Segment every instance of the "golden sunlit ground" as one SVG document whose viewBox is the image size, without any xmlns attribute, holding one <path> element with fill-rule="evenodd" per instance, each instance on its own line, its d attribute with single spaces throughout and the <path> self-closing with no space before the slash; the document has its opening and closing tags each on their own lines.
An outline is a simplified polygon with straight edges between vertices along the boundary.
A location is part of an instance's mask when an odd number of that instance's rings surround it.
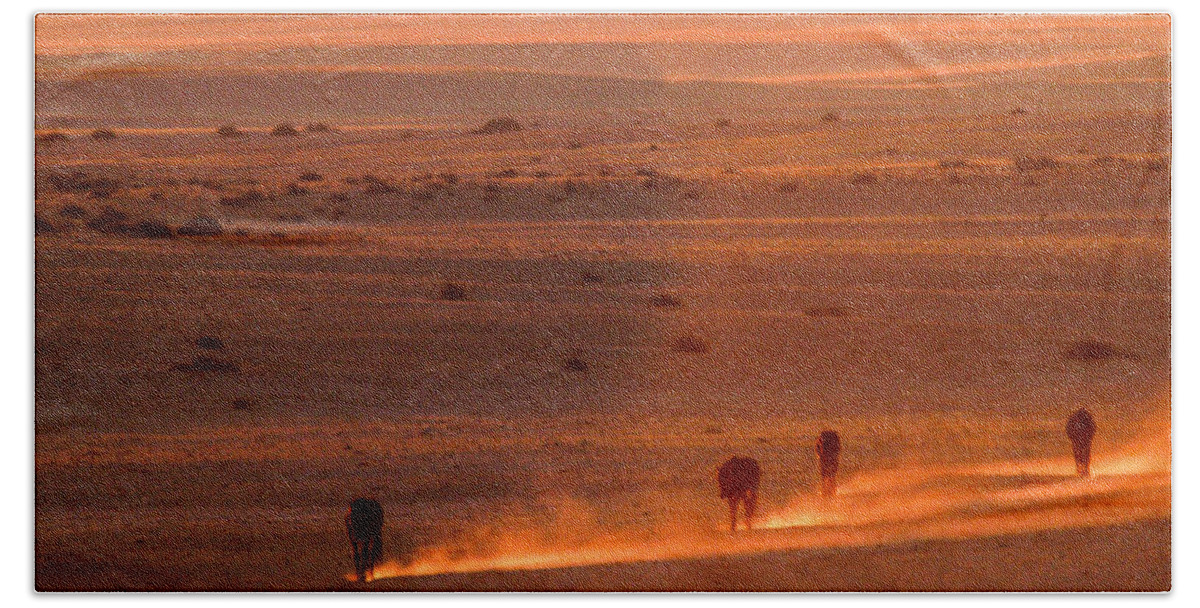
<svg viewBox="0 0 1200 608">
<path fill-rule="evenodd" d="M 773 112 L 742 118 L 714 101 L 710 114 L 535 113 L 515 133 L 479 134 L 459 116 L 426 115 L 272 136 L 263 124 L 238 125 L 245 135 L 221 138 L 212 126 L 119 125 L 116 139 L 95 138 L 86 119 L 66 111 L 40 122 L 36 158 L 36 581 L 40 590 L 1164 590 L 1170 588 L 1171 114 L 1162 108 L 884 113 Z M 757 530 L 729 535 L 715 468 L 735 453 L 757 458 L 764 469 Z M 377 497 L 385 511 L 382 562 L 369 583 L 356 584 L 342 517 L 351 498 Z M 1092 478 L 1077 478 L 1063 424 L 1081 406 L 1097 420 Z M 837 497 L 821 498 L 813 441 L 832 427 L 844 443 Z M 118 70 L 42 90 L 39 106 L 100 97 L 105 79 L 152 77 Z M 69 45 L 52 33 L 41 74 L 57 74 Z M 221 224 L 220 235 L 184 236 L 206 216 Z M 129 24 L 110 44 L 159 35 Z"/>
</svg>

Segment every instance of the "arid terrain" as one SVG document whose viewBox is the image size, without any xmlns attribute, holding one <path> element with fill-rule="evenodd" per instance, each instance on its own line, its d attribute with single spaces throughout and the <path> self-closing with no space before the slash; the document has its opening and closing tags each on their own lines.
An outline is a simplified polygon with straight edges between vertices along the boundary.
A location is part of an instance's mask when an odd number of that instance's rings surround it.
<svg viewBox="0 0 1200 608">
<path fill-rule="evenodd" d="M 475 133 L 481 124 L 310 128 L 290 137 L 243 126 L 241 136 L 219 137 L 215 127 L 115 129 L 115 139 L 91 136 L 92 128 L 41 130 L 36 155 L 36 568 L 38 589 L 793 589 L 797 590 L 1166 589 L 1170 587 L 1170 115 L 1142 112 L 1072 113 L 1031 110 L 970 116 L 842 117 L 816 113 L 787 119 L 672 121 L 569 127 L 518 116 L 520 132 Z M 754 455 L 764 466 L 760 530 L 729 536 L 714 479 L 716 465 L 732 454 Z M 355 584 L 342 517 L 349 499 L 375 495 L 385 507 L 384 559 L 374 583 Z M 1097 418 L 1096 475 L 1077 480 L 1062 424 L 1081 405 Z M 813 440 L 822 428 L 837 428 L 845 441 L 839 496 L 819 499 Z"/>
</svg>

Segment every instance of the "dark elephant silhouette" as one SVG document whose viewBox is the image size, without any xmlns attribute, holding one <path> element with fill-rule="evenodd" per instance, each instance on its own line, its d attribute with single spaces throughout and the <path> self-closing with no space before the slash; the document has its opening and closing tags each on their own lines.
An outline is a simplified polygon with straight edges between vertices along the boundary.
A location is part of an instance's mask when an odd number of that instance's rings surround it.
<svg viewBox="0 0 1200 608">
<path fill-rule="evenodd" d="M 1095 434 L 1095 422 L 1090 412 L 1085 408 L 1080 408 L 1071 415 L 1066 424 L 1066 433 L 1071 442 L 1077 474 L 1082 477 L 1090 477 L 1090 461 L 1092 440 Z"/>
<path fill-rule="evenodd" d="M 346 528 L 353 550 L 356 574 L 359 582 L 365 582 L 369 573 L 373 578 L 375 564 L 380 560 L 382 552 L 383 509 L 377 500 L 366 498 L 359 498 L 352 501 L 345 517 Z"/>
<path fill-rule="evenodd" d="M 841 446 L 840 438 L 837 432 L 830 430 L 823 430 L 819 435 L 816 442 L 815 449 L 819 462 L 819 468 L 821 479 L 821 495 L 826 496 L 832 496 L 836 494 L 836 478 L 838 469 Z"/>
<path fill-rule="evenodd" d="M 737 511 L 739 502 L 743 503 L 745 524 L 747 529 L 752 529 L 752 523 L 757 504 L 758 490 L 761 477 L 761 469 L 757 460 L 747 457 L 733 457 L 726 461 L 718 470 L 718 481 L 720 492 L 720 498 L 728 500 L 730 515 L 730 532 L 737 531 Z"/>
</svg>

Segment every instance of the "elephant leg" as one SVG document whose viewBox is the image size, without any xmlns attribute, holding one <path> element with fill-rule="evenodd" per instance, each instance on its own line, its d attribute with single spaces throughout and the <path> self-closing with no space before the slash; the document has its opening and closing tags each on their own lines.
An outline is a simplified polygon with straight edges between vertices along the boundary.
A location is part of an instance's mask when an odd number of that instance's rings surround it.
<svg viewBox="0 0 1200 608">
<path fill-rule="evenodd" d="M 732 496 L 727 499 L 728 500 L 730 520 L 730 532 L 736 532 L 737 511 L 739 499 L 737 496 Z"/>
<path fill-rule="evenodd" d="M 757 505 L 757 490 L 749 490 L 744 498 L 745 504 L 745 519 L 747 531 L 753 529 L 753 521 L 755 516 Z"/>
<path fill-rule="evenodd" d="M 360 542 L 355 539 L 352 544 L 356 575 L 358 582 L 365 582 L 364 552 L 364 548 Z"/>
<path fill-rule="evenodd" d="M 1072 442 L 1073 453 L 1076 467 L 1077 474 L 1082 477 L 1088 477 L 1090 474 L 1090 456 L 1091 440 L 1077 440 Z"/>
</svg>

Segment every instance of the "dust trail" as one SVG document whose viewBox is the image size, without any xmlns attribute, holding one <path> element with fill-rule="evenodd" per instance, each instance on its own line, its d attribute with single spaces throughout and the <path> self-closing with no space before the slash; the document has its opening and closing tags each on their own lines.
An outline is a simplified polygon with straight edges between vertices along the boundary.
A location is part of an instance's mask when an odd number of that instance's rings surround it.
<svg viewBox="0 0 1200 608">
<path fill-rule="evenodd" d="M 1129 443 L 1095 457 L 1092 478 L 1077 478 L 1071 457 L 1001 461 L 972 465 L 866 471 L 844 481 L 836 498 L 826 499 L 806 488 L 785 507 L 762 517 L 755 532 L 734 534 L 678 522 L 653 530 L 612 532 L 599 527 L 592 506 L 569 500 L 557 510 L 559 517 L 551 527 L 539 529 L 488 528 L 456 541 L 418 550 L 408 561 L 389 560 L 376 569 L 375 579 L 498 570 L 524 570 L 691 558 L 783 550 L 877 545 L 918 539 L 967 538 L 1064 528 L 1106 525 L 1171 514 L 1169 409 L 1143 422 L 1141 434 Z"/>
</svg>

